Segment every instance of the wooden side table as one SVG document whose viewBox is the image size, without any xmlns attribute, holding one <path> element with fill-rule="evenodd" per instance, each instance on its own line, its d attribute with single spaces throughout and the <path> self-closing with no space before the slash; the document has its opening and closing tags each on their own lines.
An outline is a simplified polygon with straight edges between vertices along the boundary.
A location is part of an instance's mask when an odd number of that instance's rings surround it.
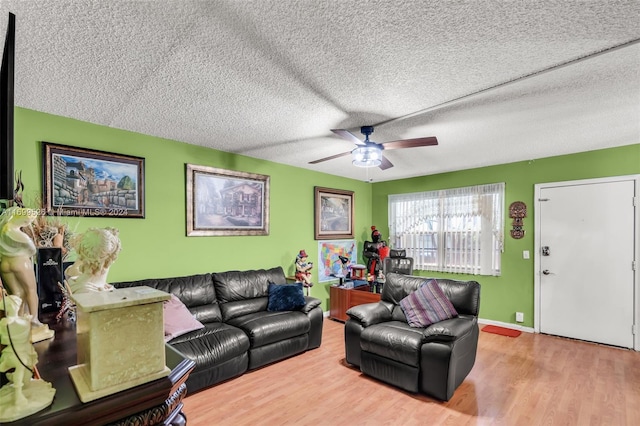
<svg viewBox="0 0 640 426">
<path fill-rule="evenodd" d="M 379 302 L 381 297 L 380 293 L 372 293 L 369 285 L 349 289 L 336 286 L 330 286 L 330 298 L 329 303 L 330 307 L 329 318 L 343 322 L 349 319 L 345 312 L 351 307 L 362 304 Z"/>
</svg>

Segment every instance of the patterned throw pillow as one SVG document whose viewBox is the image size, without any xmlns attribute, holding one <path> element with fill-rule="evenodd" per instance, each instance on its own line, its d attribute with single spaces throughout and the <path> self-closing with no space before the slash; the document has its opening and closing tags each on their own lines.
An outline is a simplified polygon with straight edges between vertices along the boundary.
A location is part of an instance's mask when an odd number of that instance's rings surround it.
<svg viewBox="0 0 640 426">
<path fill-rule="evenodd" d="M 422 285 L 415 291 L 401 300 L 399 304 L 405 315 L 410 326 L 423 328 L 437 322 L 452 318 L 458 316 L 457 312 L 438 284 L 436 280 L 430 280 Z"/>
<path fill-rule="evenodd" d="M 268 311 L 291 311 L 300 310 L 306 303 L 302 287 L 302 283 L 288 284 L 281 284 L 269 283 L 268 292 Z"/>
</svg>

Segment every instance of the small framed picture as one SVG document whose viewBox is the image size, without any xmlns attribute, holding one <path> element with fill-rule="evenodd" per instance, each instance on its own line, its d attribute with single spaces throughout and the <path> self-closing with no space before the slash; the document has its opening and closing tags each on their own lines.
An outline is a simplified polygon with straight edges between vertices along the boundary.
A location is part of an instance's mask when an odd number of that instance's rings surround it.
<svg viewBox="0 0 640 426">
<path fill-rule="evenodd" d="M 353 223 L 354 213 L 354 192 L 345 190 L 334 189 L 319 187 L 315 187 L 315 240 L 346 239 L 354 238 L 354 227 Z"/>
</svg>

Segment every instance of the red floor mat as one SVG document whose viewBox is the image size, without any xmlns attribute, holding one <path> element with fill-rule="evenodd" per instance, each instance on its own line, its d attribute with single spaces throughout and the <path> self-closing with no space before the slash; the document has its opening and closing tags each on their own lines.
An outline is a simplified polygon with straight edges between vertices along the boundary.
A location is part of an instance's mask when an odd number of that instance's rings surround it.
<svg viewBox="0 0 640 426">
<path fill-rule="evenodd" d="M 492 325 L 487 325 L 481 329 L 483 330 L 481 331 L 512 337 L 518 337 L 521 333 L 521 331 Z"/>
</svg>

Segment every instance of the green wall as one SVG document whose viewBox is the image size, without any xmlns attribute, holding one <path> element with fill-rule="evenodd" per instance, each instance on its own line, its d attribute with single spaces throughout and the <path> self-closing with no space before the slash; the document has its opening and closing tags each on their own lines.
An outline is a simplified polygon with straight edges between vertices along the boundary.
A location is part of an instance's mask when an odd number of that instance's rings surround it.
<svg viewBox="0 0 640 426">
<path fill-rule="evenodd" d="M 422 275 L 478 280 L 482 285 L 481 317 L 497 321 L 515 323 L 515 311 L 525 312 L 525 326 L 533 326 L 534 259 L 533 198 L 535 184 L 540 183 L 633 174 L 640 174 L 640 144 L 622 147 L 401 180 L 371 184 L 178 142 L 24 109 L 15 108 L 15 168 L 22 171 L 26 187 L 24 198 L 29 206 L 36 207 L 41 195 L 42 166 L 41 141 L 63 144 L 144 157 L 146 170 L 146 215 L 145 219 L 105 218 L 67 218 L 68 226 L 77 232 L 93 227 L 113 226 L 119 229 L 123 248 L 109 275 L 110 282 L 156 277 L 167 277 L 208 272 L 282 266 L 287 274 L 293 274 L 295 256 L 300 249 L 305 249 L 314 263 L 317 258 L 317 243 L 314 239 L 314 185 L 355 191 L 355 230 L 360 254 L 363 241 L 370 238 L 370 225 L 377 225 L 386 240 L 388 234 L 387 195 L 506 181 L 506 206 L 517 199 L 527 203 L 529 214 L 525 221 L 526 236 L 519 241 L 508 237 L 509 221 L 507 213 L 501 277 L 418 272 Z M 186 237 L 185 163 L 270 175 L 270 236 Z M 319 285 L 315 269 L 312 295 L 323 300 L 323 308 L 328 309 L 328 284 Z M 531 260 L 522 259 L 522 250 L 530 250 Z"/>
<path fill-rule="evenodd" d="M 354 225 L 360 247 L 367 236 L 371 221 L 371 185 L 367 183 L 227 153 L 179 142 L 116 129 L 20 108 L 15 109 L 15 169 L 22 170 L 25 187 L 24 200 L 29 207 L 39 207 L 42 184 L 42 164 L 41 141 L 113 152 L 145 158 L 146 214 L 144 219 L 111 218 L 65 218 L 70 229 L 81 232 L 90 227 L 114 227 L 119 229 L 123 250 L 109 272 L 109 282 L 176 276 L 217 271 L 252 269 L 282 266 L 287 274 L 293 274 L 295 255 L 303 248 L 316 263 L 318 242 L 314 240 L 314 186 L 320 186 L 355 191 L 355 212 Z M 266 236 L 201 237 L 186 237 L 186 196 L 185 163 L 270 175 L 270 234 Z M 328 284 L 314 284 L 310 294 L 323 300 L 323 308 L 328 309 Z M 318 283 L 315 269 L 313 280 Z"/>
<path fill-rule="evenodd" d="M 502 262 L 502 275 L 498 277 L 440 273 L 418 271 L 417 274 L 438 277 L 473 279 L 481 283 L 480 318 L 515 324 L 515 311 L 523 312 L 525 316 L 524 326 L 533 327 L 534 297 L 534 215 L 534 184 L 626 175 L 640 174 L 640 144 L 507 164 L 373 184 L 372 202 L 375 207 L 372 213 L 373 222 L 388 237 L 388 222 L 387 195 L 394 194 L 416 192 L 506 181 L 505 224 L 505 241 Z M 507 208 L 514 201 L 524 201 L 528 208 L 528 216 L 524 221 L 525 237 L 517 241 L 509 236 L 510 223 Z M 528 249 L 531 254 L 530 260 L 524 260 L 521 253 Z"/>
</svg>

